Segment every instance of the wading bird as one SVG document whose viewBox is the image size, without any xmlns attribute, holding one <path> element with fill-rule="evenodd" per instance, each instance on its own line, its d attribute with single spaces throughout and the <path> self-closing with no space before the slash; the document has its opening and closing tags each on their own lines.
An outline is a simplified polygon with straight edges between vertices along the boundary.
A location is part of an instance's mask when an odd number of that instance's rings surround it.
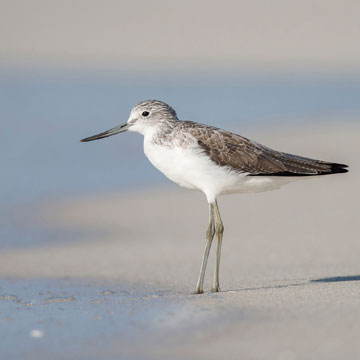
<svg viewBox="0 0 360 360">
<path fill-rule="evenodd" d="M 165 103 L 157 100 L 147 100 L 139 103 L 132 109 L 127 123 L 90 137 L 80 140 L 84 142 L 100 139 L 126 131 L 133 131 L 144 135 L 144 150 L 145 154 L 153 165 L 170 179 L 179 185 L 187 188 L 200 190 L 206 195 L 209 205 L 209 223 L 206 233 L 206 244 L 196 289 L 196 293 L 203 293 L 203 285 L 206 267 L 213 238 L 216 233 L 217 243 L 213 289 L 214 293 L 220 291 L 219 278 L 219 271 L 222 239 L 224 229 L 217 202 L 217 197 L 223 194 L 236 193 L 259 192 L 278 188 L 282 185 L 307 176 L 323 175 L 347 172 L 347 165 L 312 159 L 273 150 L 263 145 L 236 134 L 214 127 L 194 122 L 179 120 L 174 109 Z"/>
</svg>

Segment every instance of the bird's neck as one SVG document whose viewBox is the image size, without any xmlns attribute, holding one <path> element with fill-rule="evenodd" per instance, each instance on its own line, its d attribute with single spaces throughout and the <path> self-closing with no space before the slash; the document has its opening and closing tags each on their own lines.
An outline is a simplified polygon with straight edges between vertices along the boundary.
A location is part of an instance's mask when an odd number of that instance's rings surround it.
<svg viewBox="0 0 360 360">
<path fill-rule="evenodd" d="M 159 143 L 165 141 L 171 134 L 179 121 L 179 120 L 175 121 L 161 123 L 157 126 L 154 126 L 148 129 L 144 134 L 145 141 L 147 141 L 155 143 Z"/>
</svg>

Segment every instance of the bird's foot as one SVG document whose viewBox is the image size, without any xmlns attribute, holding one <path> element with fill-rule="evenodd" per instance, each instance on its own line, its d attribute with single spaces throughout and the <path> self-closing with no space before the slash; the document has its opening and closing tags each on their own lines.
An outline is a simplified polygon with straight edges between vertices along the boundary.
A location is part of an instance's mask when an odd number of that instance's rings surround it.
<svg viewBox="0 0 360 360">
<path fill-rule="evenodd" d="M 215 293 L 216 292 L 220 292 L 221 290 L 220 291 L 220 286 L 218 285 L 216 286 L 214 286 L 211 291 L 211 292 Z"/>
<path fill-rule="evenodd" d="M 193 294 L 195 295 L 199 294 L 203 294 L 204 293 L 203 289 L 197 288 Z"/>
</svg>

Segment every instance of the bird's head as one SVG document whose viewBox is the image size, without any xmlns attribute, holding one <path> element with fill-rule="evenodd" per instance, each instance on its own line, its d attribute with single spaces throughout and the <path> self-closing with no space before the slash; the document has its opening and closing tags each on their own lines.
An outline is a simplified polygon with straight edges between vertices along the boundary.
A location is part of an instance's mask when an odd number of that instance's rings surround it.
<svg viewBox="0 0 360 360">
<path fill-rule="evenodd" d="M 175 110 L 170 106 L 162 101 L 154 100 L 147 100 L 139 103 L 132 109 L 128 120 L 125 124 L 118 126 L 106 131 L 90 137 L 82 139 L 81 142 L 85 142 L 99 139 L 111 136 L 126 131 L 134 131 L 145 135 L 158 129 L 162 124 L 176 122 L 177 120 L 177 116 Z"/>
</svg>

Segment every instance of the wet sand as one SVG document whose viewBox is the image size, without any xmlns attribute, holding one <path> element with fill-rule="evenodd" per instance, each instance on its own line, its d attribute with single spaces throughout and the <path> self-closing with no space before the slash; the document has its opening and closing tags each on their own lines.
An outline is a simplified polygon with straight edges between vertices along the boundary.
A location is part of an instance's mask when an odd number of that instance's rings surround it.
<svg viewBox="0 0 360 360">
<path fill-rule="evenodd" d="M 360 351 L 357 335 L 360 330 L 360 299 L 359 180 L 360 126 L 353 124 L 307 126 L 296 131 L 284 128 L 278 135 L 267 133 L 253 138 L 273 148 L 331 161 L 344 162 L 350 165 L 351 173 L 311 178 L 289 184 L 276 191 L 258 194 L 223 196 L 219 201 L 225 228 L 221 269 L 221 293 L 193 296 L 205 242 L 204 235 L 207 225 L 207 202 L 201 193 L 181 189 L 170 184 L 166 189 L 152 189 L 131 193 L 121 193 L 82 198 L 69 198 L 43 203 L 28 219 L 43 227 L 69 231 L 87 230 L 81 239 L 60 241 L 34 248 L 8 250 L 0 252 L 0 282 L 1 332 L 6 340 L 16 335 L 22 346 L 7 345 L 0 351 L 10 358 L 25 354 L 28 359 L 46 358 L 57 349 L 62 351 L 58 358 L 142 358 L 257 359 L 319 359 L 358 358 Z M 213 261 L 211 256 L 204 291 L 211 289 Z"/>
</svg>

